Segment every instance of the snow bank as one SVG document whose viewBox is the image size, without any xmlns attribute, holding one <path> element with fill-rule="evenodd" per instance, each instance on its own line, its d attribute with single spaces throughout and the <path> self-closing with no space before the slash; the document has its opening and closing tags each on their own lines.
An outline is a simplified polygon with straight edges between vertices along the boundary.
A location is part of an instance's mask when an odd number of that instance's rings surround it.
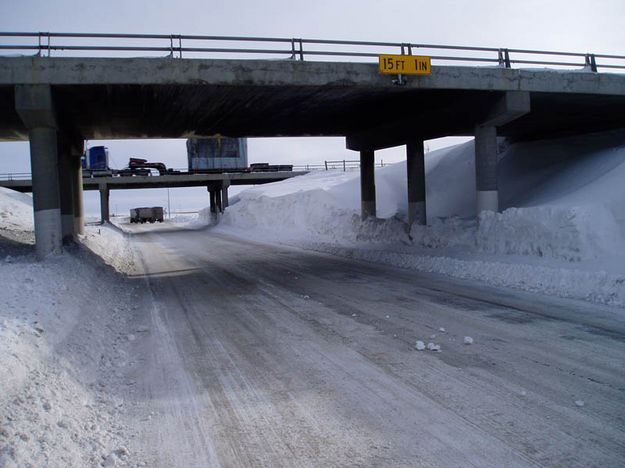
<svg viewBox="0 0 625 468">
<path fill-rule="evenodd" d="M 134 251 L 127 236 L 119 229 L 113 225 L 97 225 L 95 226 L 86 226 L 85 231 L 85 235 L 81 240 L 82 243 L 96 254 L 107 264 L 111 266 L 120 273 L 130 275 L 136 272 L 136 260 Z"/>
<path fill-rule="evenodd" d="M 0 262 L 0 283 L 4 286 L 0 304 L 0 449 L 0 466 L 98 466 L 111 457 L 123 458 L 127 429 L 120 421 L 123 408 L 121 396 L 115 389 L 122 384 L 115 365 L 126 361 L 125 339 L 121 332 L 130 315 L 127 304 L 131 290 L 111 273 L 94 266 L 83 258 L 67 255 L 37 262 L 32 255 L 11 257 Z"/>
<path fill-rule="evenodd" d="M 47 258 L 45 262 L 36 261 L 33 245 L 33 226 L 32 200 L 30 196 L 0 188 L 0 283 L 2 287 L 0 298 L 0 467 L 42 466 L 110 466 L 130 460 L 125 444 L 130 436 L 122 418 L 124 412 L 123 391 L 128 388 L 121 371 L 128 363 L 126 325 L 135 310 L 125 304 L 132 304 L 134 290 L 111 271 L 91 262 L 84 252 L 74 249 L 67 255 Z M 129 254 L 124 242 L 119 253 L 117 246 L 121 238 L 117 233 L 101 230 L 104 234 L 87 233 L 86 240 L 96 251 L 107 252 L 117 265 L 127 265 L 129 261 L 120 259 Z"/>
<path fill-rule="evenodd" d="M 32 197 L 28 194 L 23 194 L 0 186 L 0 235 L 16 241 L 34 244 L 33 226 L 34 224 L 33 220 Z"/>
<path fill-rule="evenodd" d="M 414 226 L 408 234 L 405 222 L 407 213 L 405 162 L 375 170 L 379 219 L 360 223 L 359 176 L 357 171 L 322 171 L 274 184 L 260 186 L 241 192 L 222 216 L 219 230 L 241 236 L 271 242 L 281 242 L 358 258 L 466 278 L 477 279 L 495 284 L 619 305 L 625 305 L 625 189 L 622 183 L 625 177 L 625 133 L 614 133 L 512 145 L 502 149 L 499 167 L 501 213 L 484 212 L 475 221 L 474 143 L 470 142 L 430 153 L 426 157 L 426 181 L 428 226 Z"/>
<path fill-rule="evenodd" d="M 33 224 L 32 199 L 31 195 L 17 192 L 0 186 L 0 198 L 2 201 L 0 204 L 0 213 L 1 229 L 33 230 Z"/>
</svg>

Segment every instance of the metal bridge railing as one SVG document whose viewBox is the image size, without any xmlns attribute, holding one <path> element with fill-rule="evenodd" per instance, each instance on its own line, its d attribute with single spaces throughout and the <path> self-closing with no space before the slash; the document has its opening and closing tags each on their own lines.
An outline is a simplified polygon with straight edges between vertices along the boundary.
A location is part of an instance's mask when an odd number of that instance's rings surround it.
<svg viewBox="0 0 625 468">
<path fill-rule="evenodd" d="M 360 167 L 360 160 L 327 160 L 322 163 L 317 163 L 293 165 L 293 171 L 338 170 L 345 171 L 359 169 Z M 15 173 L 0 173 L 0 182 L 8 181 L 31 180 L 32 174 L 28 172 L 17 172 Z M 188 174 L 188 168 L 170 168 L 174 171 L 184 174 Z M 388 164 L 381 160 L 375 162 L 375 167 L 383 167 Z"/>
<path fill-rule="evenodd" d="M 172 58 L 205 58 L 209 57 L 266 58 L 298 60 L 312 59 L 317 60 L 371 60 L 381 54 L 429 55 L 435 64 L 442 65 L 451 63 L 492 65 L 509 68 L 521 66 L 578 67 L 591 71 L 606 70 L 625 70 L 625 55 L 618 55 L 534 50 L 411 43 L 285 38 L 187 35 L 139 34 L 19 32 L 0 32 L 0 54 L 16 54 L 28 52 L 38 56 L 105 56 L 109 53 L 117 57 L 140 53 L 152 56 L 168 56 Z"/>
<path fill-rule="evenodd" d="M 23 172 L 18 172 L 14 173 L 0 173 L 0 181 L 26 180 L 30 180 L 32 176 L 31 173 Z"/>
</svg>

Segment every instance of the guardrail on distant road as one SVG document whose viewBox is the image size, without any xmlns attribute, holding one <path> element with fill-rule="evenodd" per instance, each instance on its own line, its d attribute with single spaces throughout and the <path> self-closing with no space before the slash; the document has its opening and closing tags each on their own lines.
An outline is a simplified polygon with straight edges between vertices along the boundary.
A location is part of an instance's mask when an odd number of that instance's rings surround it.
<svg viewBox="0 0 625 468">
<path fill-rule="evenodd" d="M 33 177 L 31 173 L 21 172 L 17 172 L 15 173 L 0 173 L 0 180 L 10 181 L 13 180 L 29 180 Z"/>
<path fill-rule="evenodd" d="M 155 54 L 166 55 L 172 58 L 196 58 L 210 56 L 235 56 L 239 58 L 262 57 L 298 60 L 317 58 L 334 59 L 338 57 L 364 59 L 377 58 L 380 54 L 427 55 L 437 64 L 454 63 L 474 63 L 507 67 L 532 65 L 558 67 L 579 67 L 595 72 L 599 69 L 609 69 L 625 70 L 625 55 L 548 51 L 523 49 L 408 43 L 290 38 L 191 35 L 87 33 L 15 32 L 0 32 L 0 51 L 11 53 L 31 52 L 38 56 L 63 56 L 99 53 L 113 52 L 117 56 L 130 53 Z"/>
<path fill-rule="evenodd" d="M 293 171 L 331 170 L 341 170 L 345 171 L 349 169 L 358 169 L 360 166 L 360 160 L 328 160 L 321 164 L 311 164 L 293 165 Z M 0 173 L 0 181 L 23 180 L 31 180 L 33 174 L 25 172 L 17 172 L 15 173 Z M 376 167 L 385 167 L 385 161 L 381 160 L 375 163 Z M 185 169 L 174 169 L 182 174 L 188 174 Z M 227 173 L 227 169 L 223 171 Z"/>
</svg>

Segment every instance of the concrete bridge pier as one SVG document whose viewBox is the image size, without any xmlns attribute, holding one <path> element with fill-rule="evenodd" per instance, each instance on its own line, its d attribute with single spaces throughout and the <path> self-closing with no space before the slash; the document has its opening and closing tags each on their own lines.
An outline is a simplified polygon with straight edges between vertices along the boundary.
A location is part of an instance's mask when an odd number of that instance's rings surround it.
<svg viewBox="0 0 625 468">
<path fill-rule="evenodd" d="M 426 209 L 426 198 L 424 152 L 424 144 L 423 140 L 415 140 L 407 143 L 406 147 L 407 157 L 407 178 L 408 200 L 408 226 L 410 227 L 415 223 L 422 225 L 427 224 Z"/>
<path fill-rule="evenodd" d="M 210 213 L 223 213 L 225 209 L 229 204 L 228 197 L 228 189 L 230 185 L 230 181 L 226 180 L 206 186 L 209 192 Z"/>
<path fill-rule="evenodd" d="M 31 159 L 31 166 L 33 185 L 33 204 L 36 250 L 38 258 L 42 259 L 50 254 L 59 254 L 62 250 L 62 229 L 57 150 L 57 134 L 55 129 L 41 127 L 31 129 L 29 132 Z"/>
<path fill-rule="evenodd" d="M 223 213 L 222 193 L 222 189 L 220 185 L 219 186 L 211 185 L 206 188 L 209 192 L 210 212 L 215 214 L 219 213 Z"/>
<path fill-rule="evenodd" d="M 59 170 L 57 149 L 57 126 L 50 85 L 15 85 L 15 109 L 29 132 L 33 195 L 35 235 L 37 258 L 42 259 L 51 254 L 56 254 L 62 252 L 62 228 L 59 183 Z"/>
<path fill-rule="evenodd" d="M 483 211 L 499 211 L 497 172 L 497 132 L 495 126 L 482 126 L 478 125 L 475 129 L 475 156 L 476 178 L 476 206 L 478 215 Z"/>
<path fill-rule="evenodd" d="M 210 213 L 216 213 L 216 199 L 215 192 L 213 189 L 212 191 L 210 187 L 206 187 L 209 193 L 209 203 Z"/>
<path fill-rule="evenodd" d="M 363 221 L 370 217 L 376 217 L 376 201 L 375 178 L 375 162 L 374 158 L 375 154 L 374 150 L 360 150 L 360 171 L 361 193 L 361 218 Z"/>
<path fill-rule="evenodd" d="M 101 220 L 101 224 L 109 223 L 110 219 L 110 212 L 109 208 L 110 204 L 110 190 L 106 184 L 102 184 L 99 189 L 100 193 L 100 202 Z"/>
<path fill-rule="evenodd" d="M 530 110 L 530 92 L 512 91 L 502 93 L 496 102 L 491 106 L 483 120 L 475 126 L 474 132 L 475 140 L 476 196 L 476 209 L 478 217 L 482 211 L 499 211 L 498 183 L 497 178 L 498 151 L 497 138 L 497 128 L 513 121 L 527 114 Z"/>
<path fill-rule="evenodd" d="M 223 210 L 229 206 L 229 202 L 228 189 L 230 185 L 230 181 L 225 179 L 222 183 L 221 192 L 221 196 L 222 206 Z"/>
<path fill-rule="evenodd" d="M 82 143 L 79 148 L 72 147 L 80 153 L 71 159 L 72 192 L 73 209 L 74 221 L 74 234 L 76 239 L 78 235 L 84 235 L 84 213 L 83 190 L 83 182 L 81 160 L 82 147 Z"/>
<path fill-rule="evenodd" d="M 57 151 L 59 162 L 58 168 L 59 180 L 60 201 L 62 236 L 63 244 L 67 244 L 77 239 L 78 230 L 76 224 L 76 208 L 82 208 L 82 199 L 77 204 L 75 197 L 82 196 L 82 174 L 80 174 L 80 183 L 76 175 L 77 168 L 80 169 L 80 156 L 69 139 L 59 135 Z M 78 194 L 76 184 L 80 185 L 81 192 Z"/>
</svg>

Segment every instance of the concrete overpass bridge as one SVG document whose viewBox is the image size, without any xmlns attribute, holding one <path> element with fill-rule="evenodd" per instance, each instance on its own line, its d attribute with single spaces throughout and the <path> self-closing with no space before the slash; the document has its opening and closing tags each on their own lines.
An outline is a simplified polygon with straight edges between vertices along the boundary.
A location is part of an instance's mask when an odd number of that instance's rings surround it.
<svg viewBox="0 0 625 468">
<path fill-rule="evenodd" d="M 476 143 L 477 210 L 498 210 L 497 161 L 497 136 L 518 140 L 625 128 L 625 56 L 412 44 L 294 39 L 150 35 L 0 33 L 0 49 L 14 54 L 29 51 L 35 56 L 0 56 L 0 140 L 30 140 L 37 249 L 40 257 L 61 248 L 62 238 L 70 238 L 82 230 L 79 159 L 84 139 L 130 138 L 180 138 L 221 134 L 234 137 L 317 136 L 343 136 L 349 149 L 359 152 L 361 164 L 362 217 L 375 216 L 374 151 L 406 144 L 409 222 L 425 223 L 424 140 L 450 135 L 475 136 Z M 411 57 L 417 53 L 431 57 L 431 75 L 381 74 L 374 58 L 390 53 Z M 137 58 L 128 54 L 153 55 Z M 541 69 L 518 68 L 532 65 Z"/>
<path fill-rule="evenodd" d="M 249 173 L 243 172 L 204 174 L 181 174 L 156 176 L 108 177 L 82 177 L 82 190 L 100 191 L 100 204 L 101 222 L 108 222 L 110 218 L 110 206 L 109 199 L 111 190 L 147 189 L 158 188 L 206 187 L 209 194 L 209 205 L 212 213 L 223 212 L 229 203 L 228 190 L 230 186 L 243 185 L 255 185 L 276 182 L 308 173 L 308 171 L 290 171 L 286 172 L 259 172 Z M 24 178 L 9 178 L 0 181 L 0 186 L 21 192 L 33 193 L 33 184 L 32 179 Z"/>
</svg>

